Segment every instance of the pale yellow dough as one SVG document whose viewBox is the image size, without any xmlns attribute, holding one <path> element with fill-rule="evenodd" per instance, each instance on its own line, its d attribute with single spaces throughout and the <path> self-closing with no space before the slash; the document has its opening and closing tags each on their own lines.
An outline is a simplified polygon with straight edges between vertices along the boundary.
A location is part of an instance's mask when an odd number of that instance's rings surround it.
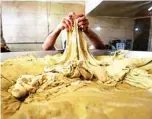
<svg viewBox="0 0 152 119">
<path fill-rule="evenodd" d="M 129 59 L 124 57 L 122 52 L 116 52 L 114 56 L 98 56 L 94 58 L 88 51 L 86 40 L 83 39 L 82 32 L 78 30 L 76 21 L 72 32 L 68 32 L 67 47 L 63 55 L 59 54 L 52 56 L 46 56 L 43 58 L 37 58 L 32 55 L 17 57 L 1 63 L 2 72 L 1 73 L 1 78 L 2 118 L 7 119 L 55 119 L 125 119 L 135 119 L 139 118 L 144 119 L 152 119 L 152 92 L 150 92 L 152 88 L 152 58 L 139 59 L 133 58 Z"/>
</svg>

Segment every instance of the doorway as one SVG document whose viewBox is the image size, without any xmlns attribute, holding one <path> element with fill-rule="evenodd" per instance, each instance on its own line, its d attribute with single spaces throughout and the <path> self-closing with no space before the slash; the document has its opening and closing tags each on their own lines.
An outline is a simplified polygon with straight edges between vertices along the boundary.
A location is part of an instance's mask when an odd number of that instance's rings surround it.
<svg viewBox="0 0 152 119">
<path fill-rule="evenodd" d="M 134 33 L 134 39 L 133 46 L 133 50 L 140 51 L 147 51 L 148 49 L 149 36 L 150 30 L 150 20 L 152 19 L 148 18 L 140 18 L 142 19 L 137 19 L 135 20 Z"/>
</svg>

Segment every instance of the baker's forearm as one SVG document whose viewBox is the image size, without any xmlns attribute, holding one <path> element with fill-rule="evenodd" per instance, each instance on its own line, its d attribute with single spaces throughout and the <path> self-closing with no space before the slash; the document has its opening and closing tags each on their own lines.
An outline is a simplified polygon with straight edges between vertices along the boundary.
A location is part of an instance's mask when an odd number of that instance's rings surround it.
<svg viewBox="0 0 152 119">
<path fill-rule="evenodd" d="M 104 49 L 105 47 L 100 37 L 89 28 L 87 28 L 89 29 L 84 32 L 88 38 L 89 38 L 91 42 L 94 46 L 96 49 Z"/>
<path fill-rule="evenodd" d="M 43 49 L 46 50 L 53 50 L 54 49 L 54 45 L 56 41 L 56 40 L 59 35 L 61 31 L 61 28 L 60 30 L 58 26 L 51 32 L 52 33 L 48 35 L 50 36 L 48 36 L 43 44 Z"/>
</svg>

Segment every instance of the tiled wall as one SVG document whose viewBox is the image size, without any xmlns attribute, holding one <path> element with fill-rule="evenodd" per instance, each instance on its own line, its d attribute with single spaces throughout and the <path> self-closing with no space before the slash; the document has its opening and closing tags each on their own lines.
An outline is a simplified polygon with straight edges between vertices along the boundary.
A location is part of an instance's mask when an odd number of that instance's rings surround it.
<svg viewBox="0 0 152 119">
<path fill-rule="evenodd" d="M 17 44 L 7 44 L 9 48 L 9 50 L 10 48 L 12 52 L 15 51 L 19 51 L 17 52 L 22 51 L 42 51 L 43 49 L 42 48 L 42 44 L 41 43 L 39 44 L 36 43 L 32 44 L 33 43 L 25 44 L 21 44 L 23 43 L 19 44 L 15 43 Z"/>
<path fill-rule="evenodd" d="M 7 43 L 22 42 L 36 42 L 40 40 L 44 40 L 48 33 L 47 28 L 47 16 L 46 7 L 46 3 L 36 2 L 3 2 L 2 5 L 2 13 L 3 27 L 4 37 Z"/>
<path fill-rule="evenodd" d="M 42 50 L 41 46 L 49 32 L 51 31 L 58 25 L 62 18 L 72 11 L 78 13 L 84 13 L 85 9 L 84 5 L 80 4 L 67 4 L 52 2 L 27 2 L 23 1 L 25 2 L 3 2 L 2 12 L 4 37 L 7 43 L 17 43 L 15 44 L 8 44 L 8 45 L 12 51 L 19 51 L 38 50 Z M 90 22 L 90 27 L 103 39 L 105 44 L 108 44 L 109 41 L 115 39 L 133 39 L 133 32 L 134 20 L 129 18 L 116 18 L 97 16 L 88 16 L 88 18 Z M 60 37 L 59 37 L 56 42 L 56 46 L 57 48 L 61 48 L 61 42 Z M 95 30 L 96 26 L 100 26 L 102 28 L 99 30 Z M 31 43 L 29 44 L 17 44 L 21 42 Z"/>
<path fill-rule="evenodd" d="M 12 51 L 16 50 L 20 51 L 23 50 L 42 50 L 40 42 L 41 43 L 43 43 L 45 39 L 49 32 L 53 30 L 59 23 L 62 18 L 72 11 L 78 13 L 84 13 L 85 9 L 84 5 L 80 4 L 65 4 L 61 3 L 45 2 L 3 2 L 2 12 L 4 37 L 7 43 L 30 42 L 35 43 L 37 44 L 8 44 L 8 45 Z M 119 39 L 131 39 L 133 38 L 132 34 L 133 28 L 134 23 L 132 19 L 103 17 L 99 16 L 88 16 L 90 22 L 90 26 L 104 41 L 106 45 L 110 40 L 118 38 Z M 60 37 L 57 39 L 56 46 L 57 48 L 61 48 L 61 44 Z M 101 30 L 97 31 L 94 26 L 98 25 L 96 26 L 101 25 Z M 38 42 L 39 44 L 36 43 Z"/>
<path fill-rule="evenodd" d="M 131 18 L 115 18 L 111 17 L 95 16 L 88 16 L 90 23 L 90 27 L 93 28 L 93 29 L 103 40 L 105 44 L 109 44 L 107 43 L 111 40 L 118 39 L 124 40 L 122 39 L 133 39 L 133 34 L 134 20 Z M 97 27 L 99 26 L 102 28 L 99 30 L 95 28 Z"/>
<path fill-rule="evenodd" d="M 21 51 L 38 50 L 42 50 L 41 46 L 49 32 L 53 30 L 58 24 L 62 18 L 72 11 L 78 13 L 84 13 L 85 9 L 84 5 L 80 4 L 67 4 L 52 2 L 20 2 L 7 2 L 7 1 L 2 3 L 2 9 L 3 27 L 4 37 L 7 43 L 16 43 L 14 44 L 8 44 L 9 48 L 13 51 Z M 106 45 L 109 41 L 115 39 L 133 39 L 133 34 L 134 20 L 130 18 L 117 18 L 98 16 L 88 16 L 88 18 L 90 22 L 90 26 L 103 40 Z M 151 20 L 151 24 L 149 48 L 152 52 L 152 17 Z M 56 43 L 56 48 L 61 48 L 61 42 L 60 37 L 59 37 Z M 31 43 L 29 44 L 17 44 L 21 42 Z M 95 28 L 99 26 L 101 27 L 100 31 Z M 1 5 L 1 0 L 0 3 Z"/>
<path fill-rule="evenodd" d="M 84 13 L 85 9 L 84 5 L 80 4 L 71 4 L 65 3 L 67 4 L 62 3 L 50 2 L 29 2 L 25 1 L 19 2 L 8 2 L 6 1 L 2 3 L 2 11 L 3 27 L 4 37 L 9 46 L 12 51 L 38 50 L 42 50 L 41 46 L 48 34 L 58 25 L 62 18 L 66 16 L 69 12 Z M 59 37 L 56 43 L 56 48 L 61 48 L 61 44 L 60 37 Z M 19 43 L 24 43 L 22 42 L 26 42 L 26 44 L 18 44 Z M 14 44 L 9 44 L 9 43 L 13 43 Z M 28 43 L 32 43 L 32 44 L 27 44 Z M 37 43 L 35 44 L 34 45 L 33 43 Z"/>
</svg>

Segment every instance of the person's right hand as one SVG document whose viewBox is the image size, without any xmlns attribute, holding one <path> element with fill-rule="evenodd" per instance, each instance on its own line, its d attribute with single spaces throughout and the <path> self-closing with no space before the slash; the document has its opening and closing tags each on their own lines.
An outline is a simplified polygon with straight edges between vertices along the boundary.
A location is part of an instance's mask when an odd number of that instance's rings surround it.
<svg viewBox="0 0 152 119">
<path fill-rule="evenodd" d="M 59 29 L 62 30 L 66 29 L 67 31 L 71 31 L 74 23 L 73 22 L 73 16 L 75 16 L 75 13 L 71 12 L 67 17 L 63 18 L 59 25 L 58 26 Z"/>
</svg>

